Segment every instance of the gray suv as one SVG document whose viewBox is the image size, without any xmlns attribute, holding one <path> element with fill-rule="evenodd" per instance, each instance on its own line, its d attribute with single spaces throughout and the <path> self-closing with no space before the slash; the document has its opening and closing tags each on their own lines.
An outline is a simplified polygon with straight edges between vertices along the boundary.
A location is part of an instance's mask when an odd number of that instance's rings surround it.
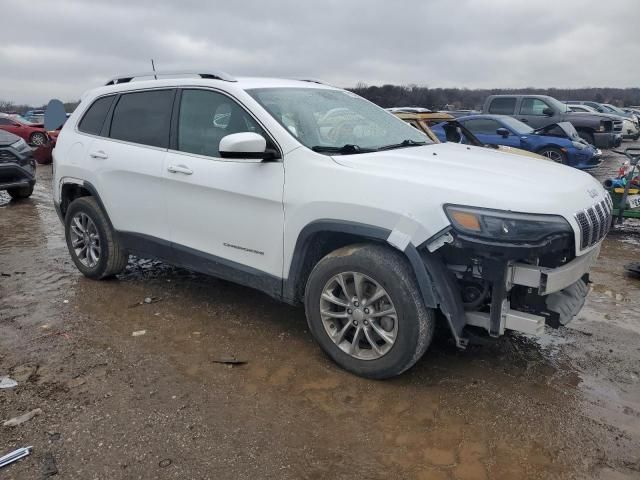
<svg viewBox="0 0 640 480">
<path fill-rule="evenodd" d="M 525 123 L 536 129 L 563 121 L 570 122 L 578 132 L 580 137 L 596 147 L 605 148 L 614 148 L 619 146 L 622 140 L 622 132 L 623 124 L 620 117 L 598 113 L 586 113 L 570 112 L 565 104 L 552 97 L 543 95 L 492 95 L 487 98 L 483 106 L 482 112 L 488 114 L 498 114 L 511 116 Z"/>
</svg>

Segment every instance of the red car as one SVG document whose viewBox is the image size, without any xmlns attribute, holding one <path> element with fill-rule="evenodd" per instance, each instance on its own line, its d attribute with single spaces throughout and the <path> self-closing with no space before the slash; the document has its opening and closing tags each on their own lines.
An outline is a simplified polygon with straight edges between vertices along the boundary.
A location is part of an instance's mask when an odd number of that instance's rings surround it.
<svg viewBox="0 0 640 480">
<path fill-rule="evenodd" d="M 42 164 L 51 162 L 52 158 L 51 154 L 55 145 L 55 141 L 58 131 L 53 134 L 49 134 L 44 128 L 44 124 L 35 124 L 27 121 L 19 115 L 0 114 L 0 129 L 10 132 L 22 138 L 35 149 L 33 153 L 37 161 Z"/>
</svg>

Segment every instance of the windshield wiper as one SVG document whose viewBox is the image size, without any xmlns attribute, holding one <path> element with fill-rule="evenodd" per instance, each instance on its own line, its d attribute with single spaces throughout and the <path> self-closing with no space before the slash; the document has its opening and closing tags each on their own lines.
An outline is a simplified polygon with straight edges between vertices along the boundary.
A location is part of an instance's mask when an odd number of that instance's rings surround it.
<svg viewBox="0 0 640 480">
<path fill-rule="evenodd" d="M 422 146 L 427 144 L 427 142 L 415 141 L 410 139 L 406 139 L 400 143 L 387 145 L 377 148 L 377 151 L 389 150 L 392 149 L 417 146 Z"/>
<path fill-rule="evenodd" d="M 372 149 L 365 149 L 353 144 L 346 144 L 341 147 L 319 145 L 311 147 L 314 152 L 323 153 L 330 153 L 346 155 L 370 152 L 375 151 Z"/>
</svg>

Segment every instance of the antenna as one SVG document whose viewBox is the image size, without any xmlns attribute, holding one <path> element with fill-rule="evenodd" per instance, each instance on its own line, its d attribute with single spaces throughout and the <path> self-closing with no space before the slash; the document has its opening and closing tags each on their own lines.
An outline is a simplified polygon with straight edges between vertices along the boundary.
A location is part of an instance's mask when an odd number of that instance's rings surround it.
<svg viewBox="0 0 640 480">
<path fill-rule="evenodd" d="M 152 69 L 154 73 L 154 79 L 157 80 L 156 70 L 155 69 L 154 61 L 155 60 L 151 59 Z"/>
</svg>

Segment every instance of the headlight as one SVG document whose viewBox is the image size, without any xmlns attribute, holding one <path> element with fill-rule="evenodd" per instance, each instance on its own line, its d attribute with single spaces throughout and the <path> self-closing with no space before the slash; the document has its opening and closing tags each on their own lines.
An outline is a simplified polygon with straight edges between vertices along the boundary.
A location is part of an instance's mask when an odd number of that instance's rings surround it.
<svg viewBox="0 0 640 480">
<path fill-rule="evenodd" d="M 455 230 L 468 235 L 500 241 L 533 242 L 541 240 L 550 235 L 561 233 L 572 233 L 572 228 L 562 216 L 550 215 L 528 214 L 516 213 L 505 211 L 453 205 L 445 205 L 445 211 Z"/>
<path fill-rule="evenodd" d="M 580 142 L 576 141 L 572 141 L 572 145 L 576 148 L 581 150 L 587 147 L 586 146 L 586 145 Z"/>
<path fill-rule="evenodd" d="M 21 151 L 26 149 L 29 148 L 27 143 L 22 138 L 20 139 L 12 144 L 10 146 L 16 150 Z"/>
</svg>

